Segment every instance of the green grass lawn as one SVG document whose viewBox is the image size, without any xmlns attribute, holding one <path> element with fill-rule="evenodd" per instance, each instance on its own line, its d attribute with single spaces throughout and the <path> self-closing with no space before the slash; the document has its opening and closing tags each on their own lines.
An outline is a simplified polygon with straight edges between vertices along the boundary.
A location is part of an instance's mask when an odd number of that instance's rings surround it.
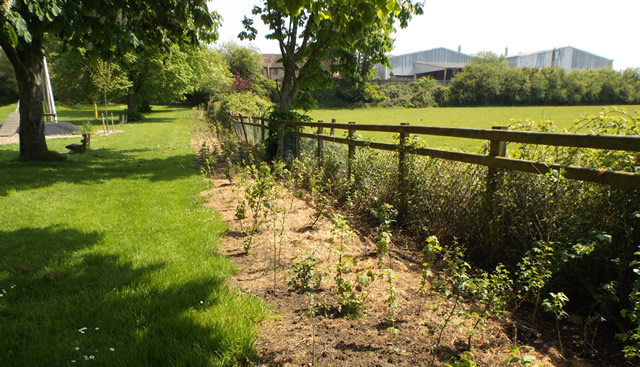
<svg viewBox="0 0 640 367">
<path fill-rule="evenodd" d="M 0 124 L 4 123 L 11 112 L 15 111 L 16 105 L 17 104 L 10 104 L 8 105 L 0 106 Z"/>
<path fill-rule="evenodd" d="M 399 124 L 406 121 L 412 125 L 460 127 L 488 129 L 493 126 L 508 125 L 514 121 L 529 119 L 540 120 L 544 118 L 553 120 L 559 128 L 569 127 L 575 119 L 581 115 L 594 114 L 600 112 L 603 106 L 536 106 L 533 107 L 459 107 L 411 109 L 399 107 L 394 108 L 342 109 L 338 110 L 334 109 L 314 110 L 308 113 L 315 121 L 320 120 L 328 122 L 335 118 L 339 123 L 346 123 L 352 121 L 363 124 Z M 424 136 L 420 139 L 433 147 L 444 147 L 449 146 L 467 150 L 477 150 L 483 143 L 476 140 L 430 136 Z M 384 133 L 359 132 L 364 139 L 387 142 L 393 142 L 393 134 Z M 637 111 L 640 106 L 623 106 L 629 111 Z M 343 136 L 345 131 L 336 131 Z"/>
<path fill-rule="evenodd" d="M 217 214 L 201 206 L 199 192 L 205 187 L 189 144 L 189 109 L 158 108 L 144 122 L 117 126 L 125 132 L 108 136 L 93 136 L 90 150 L 85 154 L 69 154 L 66 162 L 26 163 L 16 161 L 18 145 L 0 146 L 0 306 L 0 366 L 60 366 L 86 363 L 85 356 L 97 365 L 110 366 L 174 365 L 197 366 L 235 365 L 252 356 L 256 334 L 255 323 L 265 317 L 267 310 L 263 301 L 235 294 L 224 283 L 235 271 L 229 260 L 216 254 L 220 236 L 226 229 Z M 61 120 L 83 121 L 94 113 L 91 108 L 60 108 Z M 48 140 L 49 149 L 59 151 L 75 139 Z"/>
</svg>

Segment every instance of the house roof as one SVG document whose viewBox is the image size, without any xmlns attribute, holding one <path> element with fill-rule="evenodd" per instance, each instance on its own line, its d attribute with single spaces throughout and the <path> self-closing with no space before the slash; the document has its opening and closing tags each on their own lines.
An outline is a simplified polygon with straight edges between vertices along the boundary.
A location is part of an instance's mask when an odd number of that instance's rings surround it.
<svg viewBox="0 0 640 367">
<path fill-rule="evenodd" d="M 281 56 L 280 54 L 262 54 L 263 60 L 263 65 L 264 67 L 273 68 L 282 68 L 284 67 L 282 63 L 280 62 Z"/>
</svg>

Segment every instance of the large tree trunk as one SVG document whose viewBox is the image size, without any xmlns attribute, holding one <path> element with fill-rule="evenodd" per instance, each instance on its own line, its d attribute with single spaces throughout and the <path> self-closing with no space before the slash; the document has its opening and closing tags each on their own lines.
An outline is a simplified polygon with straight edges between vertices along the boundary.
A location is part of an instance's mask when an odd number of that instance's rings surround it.
<svg viewBox="0 0 640 367">
<path fill-rule="evenodd" d="M 20 153 L 19 158 L 23 160 L 46 160 L 52 158 L 47 148 L 44 132 L 43 103 L 43 56 L 41 39 L 32 34 L 32 41 L 21 45 L 16 48 L 4 39 L 0 39 L 0 45 L 13 66 L 15 72 L 20 102 L 20 124 L 19 129 Z"/>
<path fill-rule="evenodd" d="M 291 110 L 293 103 L 293 99 L 291 96 L 291 92 L 292 84 L 289 78 L 285 77 L 282 82 L 280 98 L 279 108 L 281 112 L 288 112 Z"/>
<path fill-rule="evenodd" d="M 288 58 L 284 61 L 285 67 L 285 73 L 284 77 L 282 81 L 280 97 L 280 102 L 279 107 L 281 112 L 289 112 L 293 106 L 294 102 L 299 90 L 299 83 L 297 83 L 298 76 L 296 76 L 295 64 L 295 60 L 292 58 Z"/>
<path fill-rule="evenodd" d="M 133 86 L 128 89 L 127 100 L 127 112 L 129 116 L 134 116 L 137 111 L 137 94 L 135 89 Z"/>
<path fill-rule="evenodd" d="M 33 63 L 30 65 L 25 65 L 25 72 L 16 72 L 16 77 L 18 82 L 20 103 L 20 125 L 19 129 L 20 151 L 20 159 L 25 160 L 35 160 L 48 159 L 49 155 L 44 132 L 43 103 L 42 80 L 42 58 L 38 63 Z"/>
<path fill-rule="evenodd" d="M 19 50 L 15 53 L 15 60 L 11 60 L 14 66 L 19 93 L 20 105 L 19 109 L 20 115 L 19 137 L 20 145 L 20 160 L 45 160 L 51 157 L 48 151 L 44 132 L 43 103 L 43 81 L 42 77 L 43 65 L 43 56 L 38 43 L 36 43 L 36 47 L 34 52 L 34 47 L 29 47 Z M 16 62 L 20 64 L 16 68 Z"/>
</svg>

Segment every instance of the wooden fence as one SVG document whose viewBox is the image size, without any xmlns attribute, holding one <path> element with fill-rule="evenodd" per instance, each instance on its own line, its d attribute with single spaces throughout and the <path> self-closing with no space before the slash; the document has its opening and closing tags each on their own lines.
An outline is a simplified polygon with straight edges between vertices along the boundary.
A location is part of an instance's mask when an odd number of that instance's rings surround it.
<svg viewBox="0 0 640 367">
<path fill-rule="evenodd" d="M 402 204 L 406 202 L 407 189 L 406 172 L 406 154 L 411 154 L 480 165 L 489 167 L 487 182 L 487 191 L 490 197 L 499 183 L 499 174 L 501 170 L 511 170 L 543 175 L 553 170 L 564 170 L 565 178 L 617 186 L 639 188 L 640 184 L 640 174 L 601 169 L 579 167 L 507 158 L 506 153 L 506 146 L 508 142 L 553 146 L 586 148 L 640 152 L 640 136 L 623 136 L 549 133 L 516 131 L 510 131 L 505 127 L 494 127 L 490 129 L 477 129 L 444 127 L 412 126 L 407 123 L 396 125 L 382 125 L 347 123 L 310 122 L 274 120 L 259 117 L 248 117 L 237 115 L 231 118 L 237 124 L 241 137 L 249 141 L 247 126 L 253 127 L 260 135 L 259 141 L 264 141 L 267 129 L 276 130 L 289 126 L 293 128 L 286 133 L 296 137 L 295 154 L 299 156 L 299 138 L 306 138 L 317 140 L 317 156 L 323 159 L 323 141 L 348 145 L 347 166 L 347 175 L 351 178 L 351 166 L 357 147 L 368 147 L 375 149 L 399 152 L 398 178 L 399 212 L 403 212 Z M 407 144 L 412 134 L 442 136 L 485 140 L 489 142 L 488 154 L 477 154 L 416 147 Z M 400 134 L 399 144 L 365 141 L 356 139 L 355 131 L 386 132 Z M 347 130 L 346 138 L 335 137 L 335 129 Z M 311 128 L 314 133 L 305 133 L 300 130 L 304 127 Z"/>
</svg>

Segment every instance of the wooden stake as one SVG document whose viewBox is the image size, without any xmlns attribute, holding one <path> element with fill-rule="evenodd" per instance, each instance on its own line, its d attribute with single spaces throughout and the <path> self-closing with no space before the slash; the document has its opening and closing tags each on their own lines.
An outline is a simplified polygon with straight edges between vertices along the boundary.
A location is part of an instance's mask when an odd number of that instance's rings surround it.
<svg viewBox="0 0 640 367">
<path fill-rule="evenodd" d="M 111 112 L 111 116 L 112 132 L 116 131 L 115 130 L 114 123 L 114 119 L 113 112 Z"/>
</svg>

